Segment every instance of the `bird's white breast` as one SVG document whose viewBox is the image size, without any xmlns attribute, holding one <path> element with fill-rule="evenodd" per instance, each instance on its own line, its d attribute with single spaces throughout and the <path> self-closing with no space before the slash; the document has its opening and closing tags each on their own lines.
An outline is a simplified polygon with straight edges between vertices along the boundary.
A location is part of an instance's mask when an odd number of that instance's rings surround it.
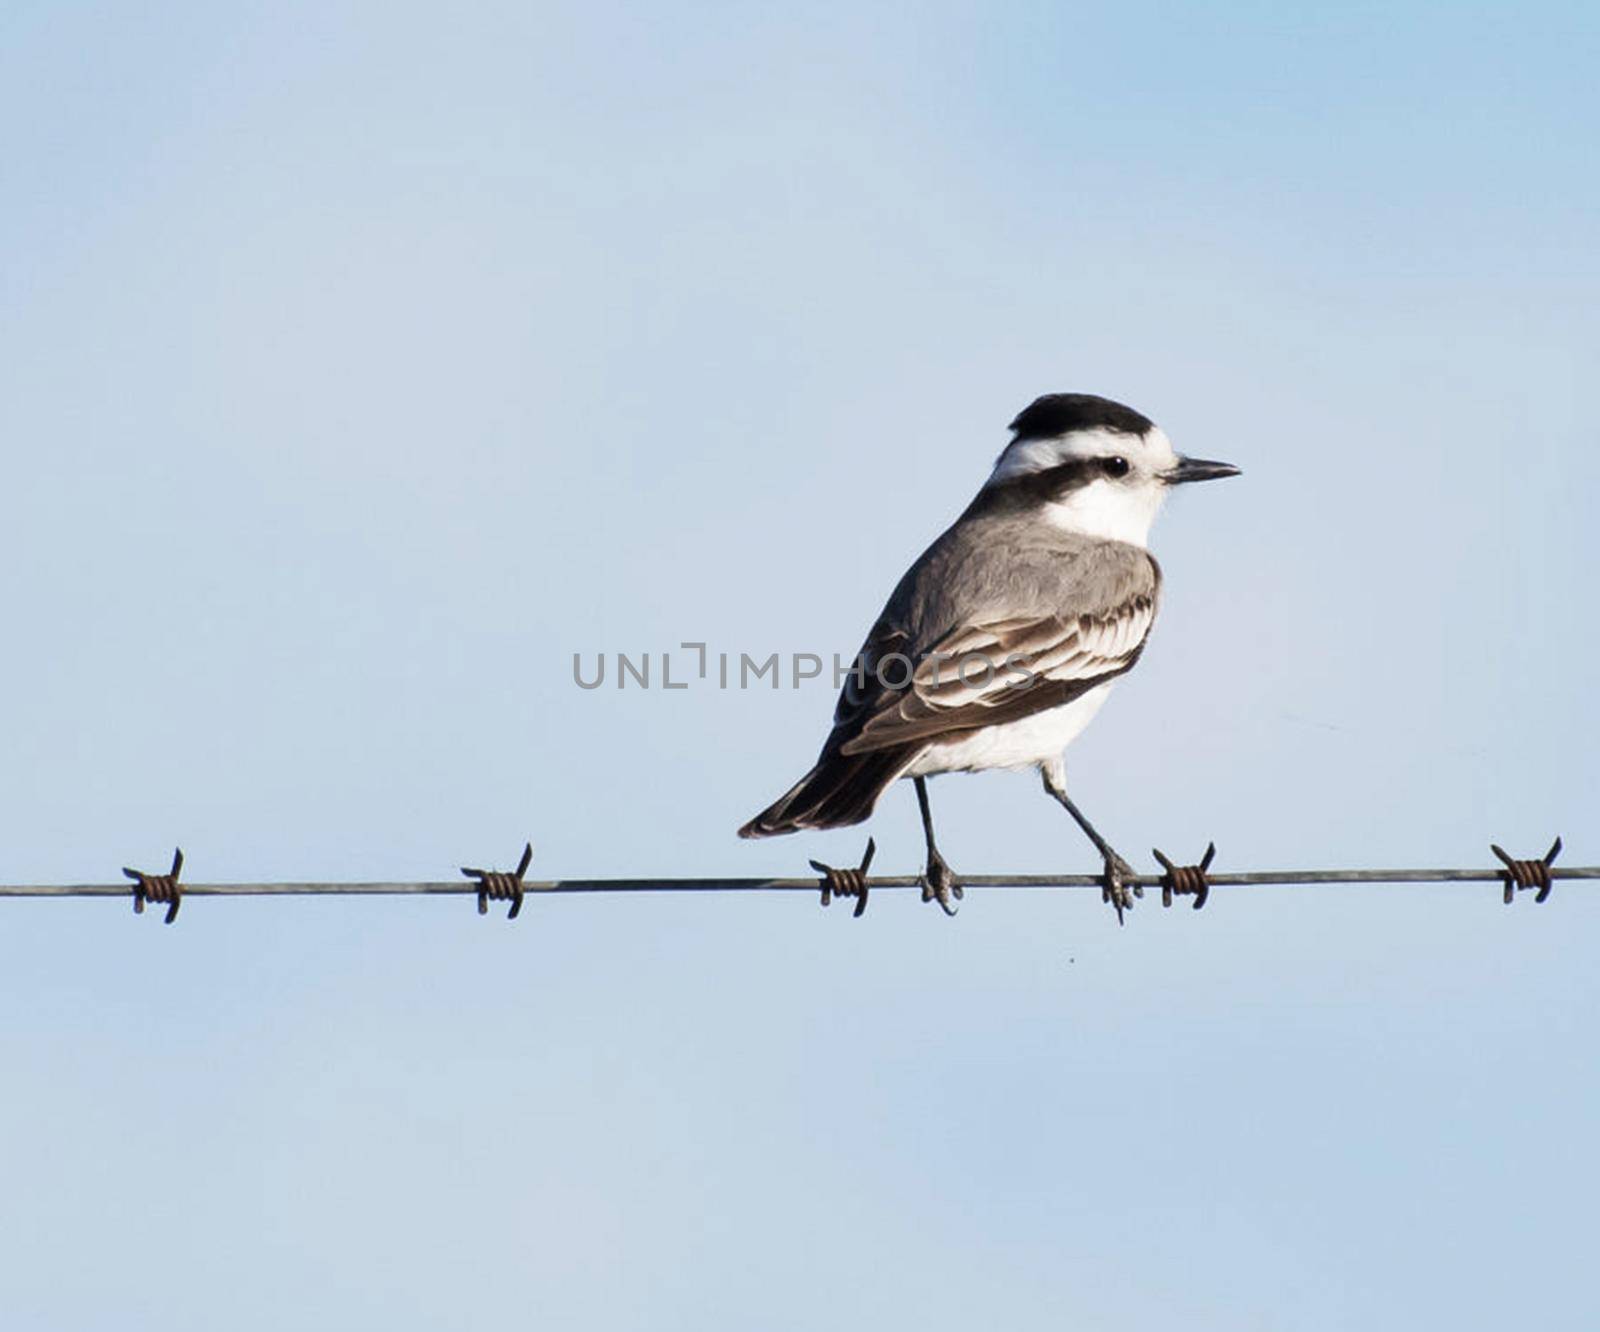
<svg viewBox="0 0 1600 1332">
<path fill-rule="evenodd" d="M 1057 761 L 1063 749 L 1087 726 L 1103 703 L 1114 682 L 1109 681 L 1094 688 L 1072 702 L 1013 721 L 964 734 L 961 738 L 932 745 L 902 774 L 908 777 L 925 776 L 948 772 L 1025 768 Z"/>
</svg>

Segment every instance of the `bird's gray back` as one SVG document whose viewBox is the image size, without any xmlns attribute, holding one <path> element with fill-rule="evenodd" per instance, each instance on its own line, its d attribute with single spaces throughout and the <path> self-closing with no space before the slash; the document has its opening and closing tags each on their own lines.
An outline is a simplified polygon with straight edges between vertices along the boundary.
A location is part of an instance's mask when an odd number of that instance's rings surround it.
<svg viewBox="0 0 1600 1332">
<path fill-rule="evenodd" d="M 1052 528 L 1036 522 L 1005 515 L 961 521 L 946 530 L 913 564 L 892 593 L 880 621 L 903 627 L 913 657 L 954 629 L 969 625 L 1012 620 L 1112 616 L 1136 597 L 1156 598 L 1161 574 L 1152 556 L 1142 547 Z"/>
</svg>

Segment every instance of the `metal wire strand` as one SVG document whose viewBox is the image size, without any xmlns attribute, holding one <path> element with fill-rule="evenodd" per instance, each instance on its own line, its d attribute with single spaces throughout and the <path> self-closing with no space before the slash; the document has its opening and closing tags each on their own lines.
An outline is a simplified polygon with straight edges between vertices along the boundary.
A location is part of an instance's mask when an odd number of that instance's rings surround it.
<svg viewBox="0 0 1600 1332">
<path fill-rule="evenodd" d="M 1270 886 L 1455 883 L 1503 883 L 1510 870 L 1503 868 L 1353 868 L 1274 870 L 1228 873 L 1206 872 L 1210 888 Z M 576 878 L 521 882 L 524 895 L 576 893 L 791 891 L 817 893 L 817 876 L 791 878 L 710 878 L 706 877 Z M 283 882 L 183 883 L 182 897 L 295 896 L 477 895 L 480 883 L 459 880 L 430 881 Z M 1099 873 L 963 875 L 963 884 L 970 887 L 1022 889 L 1101 888 Z M 61 898 L 128 897 L 129 885 L 118 882 L 64 884 L 0 884 L 0 898 Z M 1600 866 L 1554 866 L 1545 861 L 1542 872 L 1550 882 L 1600 880 Z M 919 875 L 863 877 L 868 890 L 921 889 Z M 1129 880 L 1146 887 L 1161 887 L 1164 875 L 1140 874 Z M 1537 876 L 1528 886 L 1538 887 Z"/>
</svg>

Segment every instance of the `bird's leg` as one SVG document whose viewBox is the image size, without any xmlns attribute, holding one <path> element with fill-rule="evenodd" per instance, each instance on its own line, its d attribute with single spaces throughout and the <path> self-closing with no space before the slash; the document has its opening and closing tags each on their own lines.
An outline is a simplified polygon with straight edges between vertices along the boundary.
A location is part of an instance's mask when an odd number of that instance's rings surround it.
<svg viewBox="0 0 1600 1332">
<path fill-rule="evenodd" d="M 1054 772 L 1049 766 L 1043 769 L 1043 783 L 1047 792 L 1065 808 L 1102 856 L 1104 863 L 1102 886 L 1103 900 L 1115 908 L 1119 923 L 1123 923 L 1124 911 L 1132 908 L 1134 897 L 1143 897 L 1142 886 L 1126 882 L 1136 874 L 1133 869 L 1098 832 L 1065 792 L 1064 775 L 1059 764 Z"/>
<path fill-rule="evenodd" d="M 955 905 L 963 896 L 963 889 L 936 847 L 925 777 L 917 776 L 914 780 L 926 840 L 927 864 L 921 878 L 923 902 L 936 900 L 947 915 L 954 916 L 959 908 Z"/>
</svg>

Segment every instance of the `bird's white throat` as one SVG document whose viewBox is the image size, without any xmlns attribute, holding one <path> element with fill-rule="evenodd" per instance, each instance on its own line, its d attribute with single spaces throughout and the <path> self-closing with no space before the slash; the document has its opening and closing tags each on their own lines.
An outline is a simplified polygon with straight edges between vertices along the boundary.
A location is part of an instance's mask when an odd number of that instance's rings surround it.
<svg viewBox="0 0 1600 1332">
<path fill-rule="evenodd" d="M 1118 541 L 1143 547 L 1147 545 L 1150 530 L 1164 497 L 1164 485 L 1156 484 L 1125 488 L 1112 481 L 1099 480 L 1071 493 L 1062 500 L 1046 504 L 1042 512 L 1047 521 L 1058 528 L 1098 538 Z"/>
</svg>

